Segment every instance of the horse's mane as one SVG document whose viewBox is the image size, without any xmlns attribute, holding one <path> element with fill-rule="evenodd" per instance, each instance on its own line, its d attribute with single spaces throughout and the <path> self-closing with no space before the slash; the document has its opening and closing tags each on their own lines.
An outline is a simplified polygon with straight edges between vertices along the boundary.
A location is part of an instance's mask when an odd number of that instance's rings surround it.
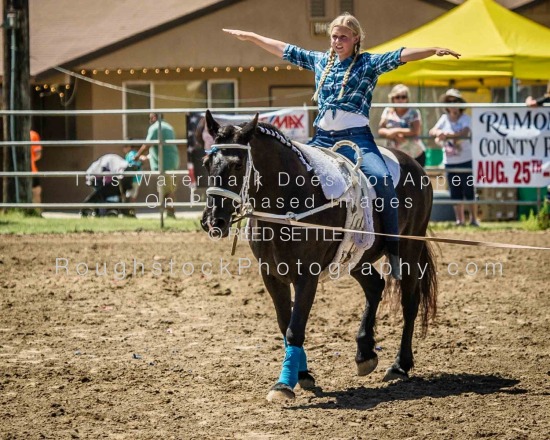
<svg viewBox="0 0 550 440">
<path fill-rule="evenodd" d="M 269 136 L 274 138 L 284 145 L 288 147 L 292 147 L 293 145 L 290 139 L 280 130 L 271 124 L 264 122 L 258 122 L 256 129 L 261 133 Z M 247 123 L 242 123 L 244 124 L 239 124 L 239 126 L 243 126 Z"/>
<path fill-rule="evenodd" d="M 262 122 L 258 122 L 256 130 L 263 134 L 274 138 L 286 147 L 290 148 L 304 166 L 308 172 L 313 173 L 313 170 L 307 159 L 305 158 L 303 154 L 282 131 L 272 125 L 268 123 Z"/>
<path fill-rule="evenodd" d="M 284 146 L 290 149 L 298 158 L 305 167 L 308 172 L 312 172 L 312 168 L 302 153 L 283 132 L 271 124 L 264 122 L 258 122 L 256 126 L 256 134 L 262 134 L 270 137 L 277 141 Z M 222 132 L 222 138 L 226 136 L 232 136 L 235 131 L 239 131 L 247 125 L 247 121 L 236 125 L 228 125 L 221 127 L 218 133 Z M 209 160 L 211 153 L 218 150 L 214 148 L 210 152 L 203 160 L 204 165 Z"/>
</svg>

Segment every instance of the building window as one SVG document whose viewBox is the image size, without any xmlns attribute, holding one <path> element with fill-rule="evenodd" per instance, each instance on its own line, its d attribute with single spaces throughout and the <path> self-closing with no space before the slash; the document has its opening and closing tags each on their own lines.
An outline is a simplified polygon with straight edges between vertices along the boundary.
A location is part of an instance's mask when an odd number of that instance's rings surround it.
<svg viewBox="0 0 550 440">
<path fill-rule="evenodd" d="M 238 96 L 237 89 L 237 80 L 208 80 L 208 108 L 238 107 L 237 106 L 236 96 Z"/>
<path fill-rule="evenodd" d="M 310 17 L 315 19 L 316 18 L 322 18 L 326 17 L 325 0 L 310 0 Z"/>
<path fill-rule="evenodd" d="M 124 84 L 125 90 L 123 101 L 124 109 L 152 109 L 159 110 L 171 108 L 212 108 L 237 107 L 237 80 L 191 80 L 189 81 L 130 82 Z M 123 136 L 127 139 L 144 139 L 149 125 L 149 118 L 147 113 L 142 114 L 129 114 L 123 115 Z M 176 137 L 181 138 L 185 137 L 186 131 L 186 115 L 182 113 L 166 113 L 163 117 L 175 127 Z"/>
<path fill-rule="evenodd" d="M 353 0 L 340 0 L 340 14 L 347 12 L 353 15 L 354 13 L 354 4 Z"/>
</svg>

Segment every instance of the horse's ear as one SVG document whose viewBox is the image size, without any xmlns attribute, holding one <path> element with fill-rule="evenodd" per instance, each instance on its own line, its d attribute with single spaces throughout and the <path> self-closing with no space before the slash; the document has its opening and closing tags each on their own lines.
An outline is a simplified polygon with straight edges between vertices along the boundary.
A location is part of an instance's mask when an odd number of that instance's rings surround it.
<svg viewBox="0 0 550 440">
<path fill-rule="evenodd" d="M 206 110 L 205 118 L 206 122 L 206 126 L 209 133 L 213 138 L 215 138 L 220 127 L 220 126 L 214 119 L 210 111 Z"/>
<path fill-rule="evenodd" d="M 259 117 L 259 113 L 256 113 L 256 114 L 252 121 L 249 122 L 244 125 L 241 131 L 241 137 L 245 139 L 246 139 L 247 143 L 250 139 L 255 133 L 258 122 Z"/>
</svg>

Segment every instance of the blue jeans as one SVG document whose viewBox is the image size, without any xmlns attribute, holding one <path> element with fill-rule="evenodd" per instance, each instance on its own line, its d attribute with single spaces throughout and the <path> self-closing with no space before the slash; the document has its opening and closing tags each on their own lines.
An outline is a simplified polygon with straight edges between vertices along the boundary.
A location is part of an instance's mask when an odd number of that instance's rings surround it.
<svg viewBox="0 0 550 440">
<path fill-rule="evenodd" d="M 328 148 L 333 146 L 337 141 L 348 140 L 353 142 L 358 145 L 363 156 L 363 160 L 360 168 L 374 188 L 377 196 L 383 199 L 383 208 L 381 213 L 382 219 L 382 232 L 389 234 L 398 235 L 399 231 L 398 226 L 398 209 L 392 206 L 391 200 L 397 197 L 391 176 L 383 158 L 374 140 L 373 136 L 369 127 L 365 126 L 335 131 L 327 131 L 317 128 L 317 132 L 308 144 Z M 347 158 L 355 162 L 355 152 L 350 146 L 346 146 L 339 149 L 338 152 Z M 385 237 L 386 241 L 397 241 L 398 237 Z M 398 204 L 394 201 L 393 206 Z"/>
</svg>

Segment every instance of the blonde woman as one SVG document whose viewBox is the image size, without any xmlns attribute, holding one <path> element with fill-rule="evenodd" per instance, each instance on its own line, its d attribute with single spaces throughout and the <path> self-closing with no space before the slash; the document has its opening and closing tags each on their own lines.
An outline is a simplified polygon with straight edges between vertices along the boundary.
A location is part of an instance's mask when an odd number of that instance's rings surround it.
<svg viewBox="0 0 550 440">
<path fill-rule="evenodd" d="M 265 37 L 252 32 L 237 30 L 223 29 L 243 41 L 249 41 L 269 52 L 294 64 L 315 72 L 316 89 L 313 99 L 318 102 L 319 113 L 314 122 L 317 131 L 310 144 L 322 147 L 330 147 L 340 140 L 349 140 L 354 142 L 360 147 L 363 157 L 361 168 L 374 186 L 378 197 L 385 201 L 382 213 L 383 232 L 394 236 L 387 237 L 386 245 L 394 279 L 401 279 L 399 263 L 398 238 L 399 233 L 395 191 L 391 177 L 375 142 L 369 126 L 369 114 L 373 91 L 379 75 L 396 68 L 406 62 L 424 59 L 433 55 L 442 56 L 449 55 L 459 58 L 460 54 L 448 49 L 435 47 L 427 48 L 402 48 L 383 54 L 372 54 L 361 51 L 364 34 L 357 18 L 347 13 L 336 18 L 329 26 L 330 48 L 327 52 L 308 51 L 291 44 Z M 353 160 L 355 155 L 351 148 L 345 147 L 339 151 L 345 156 Z"/>
<path fill-rule="evenodd" d="M 409 88 L 403 84 L 399 84 L 394 86 L 388 96 L 391 103 L 396 104 L 396 106 L 387 107 L 383 111 L 379 125 L 378 135 L 387 139 L 387 146 L 398 149 L 406 153 L 412 157 L 424 168 L 426 158 L 425 151 L 425 146 L 419 137 L 422 129 L 422 122 L 421 115 L 418 109 L 414 108 L 397 106 L 398 103 L 408 103 L 410 96 Z"/>
</svg>

